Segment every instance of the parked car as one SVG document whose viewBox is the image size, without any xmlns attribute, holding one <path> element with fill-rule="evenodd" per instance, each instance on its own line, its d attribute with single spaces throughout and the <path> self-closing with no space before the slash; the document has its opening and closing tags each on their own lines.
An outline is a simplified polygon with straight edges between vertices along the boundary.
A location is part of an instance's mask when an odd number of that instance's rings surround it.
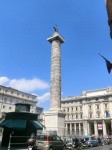
<svg viewBox="0 0 112 150">
<path fill-rule="evenodd" d="M 37 149 L 40 150 L 65 150 L 66 148 L 66 146 L 62 139 L 57 135 L 55 133 L 54 135 L 50 134 L 39 134 L 41 135 L 37 135 L 36 144 Z"/>
<path fill-rule="evenodd" d="M 99 142 L 98 141 L 95 137 L 91 136 L 84 136 L 84 137 L 87 142 L 88 146 L 92 147 L 95 146 L 99 146 Z"/>
</svg>

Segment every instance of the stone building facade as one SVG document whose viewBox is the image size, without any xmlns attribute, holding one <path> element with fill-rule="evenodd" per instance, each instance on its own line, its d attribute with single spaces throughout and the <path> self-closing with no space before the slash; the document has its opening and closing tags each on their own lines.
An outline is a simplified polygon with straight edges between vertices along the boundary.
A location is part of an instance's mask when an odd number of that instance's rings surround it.
<svg viewBox="0 0 112 150">
<path fill-rule="evenodd" d="M 38 120 L 42 125 L 43 123 L 43 108 L 42 107 L 38 107 L 37 105 L 36 109 L 36 113 L 38 116 Z"/>
<path fill-rule="evenodd" d="M 66 113 L 65 120 L 65 136 L 74 137 L 74 136 L 89 135 L 93 135 L 98 136 L 99 134 L 105 136 L 111 134 L 112 130 L 112 87 L 108 87 L 110 88 L 101 89 L 90 91 L 83 91 L 80 96 L 76 96 L 72 97 L 72 96 L 66 98 L 62 98 L 61 102 L 61 106 L 65 113 Z"/>
<path fill-rule="evenodd" d="M 26 103 L 31 104 L 31 110 L 30 108 L 31 113 L 36 113 L 36 106 L 37 100 L 37 96 L 23 92 L 20 91 L 12 88 L 11 87 L 7 87 L 3 86 L 0 85 L 0 119 L 1 121 L 3 117 L 4 118 L 5 113 L 15 111 L 15 103 Z"/>
</svg>

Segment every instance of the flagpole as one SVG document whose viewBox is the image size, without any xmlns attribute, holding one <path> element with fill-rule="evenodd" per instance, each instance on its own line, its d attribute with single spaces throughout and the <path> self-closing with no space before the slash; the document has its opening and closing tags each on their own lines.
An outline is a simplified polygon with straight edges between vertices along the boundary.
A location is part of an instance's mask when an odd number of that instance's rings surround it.
<svg viewBox="0 0 112 150">
<path fill-rule="evenodd" d="M 108 72 L 109 74 L 111 71 L 112 67 L 112 63 L 109 61 L 103 56 L 98 52 L 97 53 L 105 60 Z"/>
<path fill-rule="evenodd" d="M 106 60 L 107 59 L 103 56 L 98 52 L 97 52 L 100 56 Z"/>
</svg>

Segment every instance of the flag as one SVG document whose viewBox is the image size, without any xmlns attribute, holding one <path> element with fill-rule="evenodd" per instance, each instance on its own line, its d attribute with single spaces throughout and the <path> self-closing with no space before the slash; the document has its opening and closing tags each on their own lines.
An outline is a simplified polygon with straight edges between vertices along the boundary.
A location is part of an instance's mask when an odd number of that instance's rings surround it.
<svg viewBox="0 0 112 150">
<path fill-rule="evenodd" d="M 106 117 L 110 117 L 110 115 L 108 111 L 106 111 Z"/>
<path fill-rule="evenodd" d="M 109 74 L 111 71 L 112 67 L 112 63 L 109 61 L 103 56 L 99 53 L 98 54 L 105 60 L 108 72 Z"/>
</svg>

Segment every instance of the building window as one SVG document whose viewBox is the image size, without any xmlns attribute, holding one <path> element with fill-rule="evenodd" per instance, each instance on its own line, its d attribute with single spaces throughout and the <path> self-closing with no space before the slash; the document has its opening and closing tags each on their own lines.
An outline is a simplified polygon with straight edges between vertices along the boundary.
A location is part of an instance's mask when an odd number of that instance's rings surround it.
<svg viewBox="0 0 112 150">
<path fill-rule="evenodd" d="M 6 96 L 4 99 L 4 102 L 8 101 L 7 100 Z"/>
<path fill-rule="evenodd" d="M 16 94 L 19 95 L 19 93 Z"/>
<path fill-rule="evenodd" d="M 97 115 L 98 118 L 100 118 L 100 112 L 98 112 Z"/>
<path fill-rule="evenodd" d="M 76 119 L 78 119 L 78 114 L 76 114 Z"/>
<path fill-rule="evenodd" d="M 5 90 L 5 92 L 6 94 L 8 90 Z"/>
<path fill-rule="evenodd" d="M 73 106 L 72 108 L 72 113 L 73 111 Z"/>
<path fill-rule="evenodd" d="M 105 108 L 107 108 L 107 104 L 105 104 Z"/>
<path fill-rule="evenodd" d="M 33 100 L 35 100 L 35 97 L 32 97 Z"/>
<path fill-rule="evenodd" d="M 89 109 L 91 110 L 91 105 L 89 105 Z"/>
<path fill-rule="evenodd" d="M 11 94 L 13 94 L 13 91 L 11 91 Z"/>
<path fill-rule="evenodd" d="M 82 106 L 80 106 L 80 111 L 82 111 Z"/>
<path fill-rule="evenodd" d="M 92 116 L 92 112 L 89 113 L 89 117 L 91 120 Z"/>
<path fill-rule="evenodd" d="M 3 105 L 3 109 L 7 108 L 5 107 L 7 106 Z"/>
<path fill-rule="evenodd" d="M 80 104 L 82 104 L 82 100 L 81 99 Z"/>
<path fill-rule="evenodd" d="M 76 108 L 76 112 L 78 110 L 77 106 Z"/>
<path fill-rule="evenodd" d="M 69 107 L 68 110 L 69 112 Z"/>
<path fill-rule="evenodd" d="M 13 107 L 9 107 L 10 111 L 12 108 Z"/>
<path fill-rule="evenodd" d="M 96 105 L 97 109 L 99 109 L 99 105 Z"/>
<path fill-rule="evenodd" d="M 10 99 L 10 103 L 12 103 L 12 99 Z"/>
<path fill-rule="evenodd" d="M 81 120 L 82 118 L 82 113 L 80 116 Z"/>
</svg>

